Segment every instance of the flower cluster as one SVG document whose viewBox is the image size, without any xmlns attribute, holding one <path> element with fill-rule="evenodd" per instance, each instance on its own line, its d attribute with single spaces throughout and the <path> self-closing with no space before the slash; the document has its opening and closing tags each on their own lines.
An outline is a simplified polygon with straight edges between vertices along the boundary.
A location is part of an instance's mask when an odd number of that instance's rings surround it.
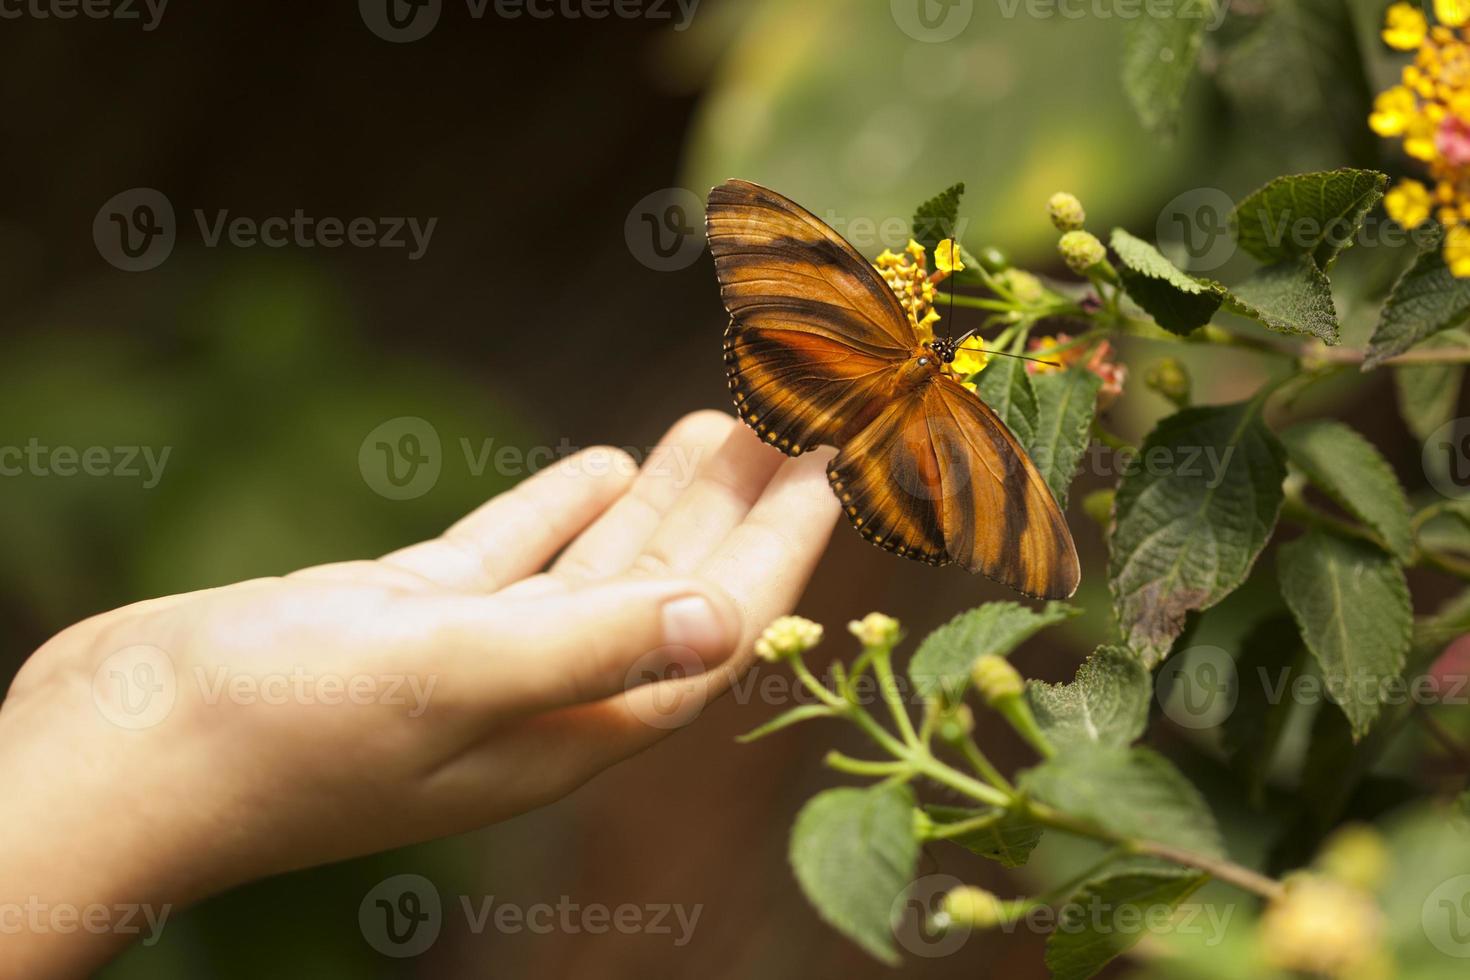
<svg viewBox="0 0 1470 980">
<path fill-rule="evenodd" d="M 1085 369 L 1097 375 L 1103 383 L 1099 391 L 1099 408 L 1107 408 L 1122 392 L 1127 374 L 1126 366 L 1114 360 L 1112 345 L 1105 340 L 1090 348 L 1075 344 L 1067 333 L 1059 333 L 1054 336 L 1030 339 L 1028 347 L 1031 356 L 1050 362 L 1029 361 L 1025 364 L 1028 372 L 1035 374 L 1062 370 L 1082 362 Z"/>
<path fill-rule="evenodd" d="M 1465 0 L 1434 0 L 1436 25 L 1430 26 L 1423 11 L 1407 2 L 1396 3 L 1388 9 L 1381 35 L 1386 44 L 1398 50 L 1415 52 L 1414 60 L 1402 69 L 1401 82 L 1378 95 L 1369 118 L 1370 127 L 1381 136 L 1400 139 L 1406 155 L 1426 164 L 1433 188 L 1416 179 L 1401 180 L 1387 193 L 1384 204 L 1391 218 L 1406 228 L 1414 228 L 1433 217 L 1444 229 L 1443 256 L 1453 276 L 1470 278 L 1470 27 L 1470 3 Z"/>
<path fill-rule="evenodd" d="M 800 616 L 788 615 L 777 618 L 764 630 L 754 645 L 755 654 L 762 659 L 773 662 L 800 655 L 820 643 L 823 635 L 823 626 Z"/>
<path fill-rule="evenodd" d="M 950 275 L 966 268 L 953 240 L 945 239 L 937 244 L 934 255 L 936 269 L 932 274 L 928 271 L 927 249 L 921 244 L 911 239 L 901 255 L 886 249 L 872 263 L 897 296 L 921 342 L 934 340 L 933 324 L 941 318 L 935 307 L 936 286 Z M 963 379 L 969 378 L 983 369 L 989 360 L 980 338 L 969 338 L 957 351 L 953 366 L 956 375 Z M 973 390 L 974 385 L 967 381 L 965 385 Z"/>
</svg>

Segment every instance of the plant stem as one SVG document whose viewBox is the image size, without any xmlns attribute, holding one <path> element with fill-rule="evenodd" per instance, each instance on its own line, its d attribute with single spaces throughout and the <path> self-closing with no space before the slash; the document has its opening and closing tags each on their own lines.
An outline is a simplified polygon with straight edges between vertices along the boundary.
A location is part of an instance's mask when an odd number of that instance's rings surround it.
<svg viewBox="0 0 1470 980">
<path fill-rule="evenodd" d="M 956 746 L 975 771 L 988 782 L 1007 794 L 1014 794 L 1014 788 L 1010 782 L 985 756 L 972 737 L 967 736 L 957 742 Z"/>
<path fill-rule="evenodd" d="M 918 747 L 920 743 L 898 688 L 891 666 L 891 648 L 874 648 L 872 659 L 875 678 L 878 682 L 881 693 L 896 723 L 905 743 L 911 747 Z"/>
<path fill-rule="evenodd" d="M 1203 871 L 1224 882 L 1267 899 L 1277 899 L 1283 892 L 1283 886 L 1275 880 L 1233 862 L 1160 842 L 1129 838 L 1109 831 L 1040 803 L 1028 800 L 1025 805 L 1031 817 L 1039 823 L 1063 832 L 1100 841 L 1124 848 L 1128 853 L 1159 858 L 1173 863 Z"/>
<path fill-rule="evenodd" d="M 888 776 L 909 774 L 913 771 L 911 766 L 905 762 L 891 761 L 862 760 L 847 756 L 834 750 L 828 752 L 823 761 L 829 767 L 838 771 L 856 775 L 869 776 Z"/>
</svg>

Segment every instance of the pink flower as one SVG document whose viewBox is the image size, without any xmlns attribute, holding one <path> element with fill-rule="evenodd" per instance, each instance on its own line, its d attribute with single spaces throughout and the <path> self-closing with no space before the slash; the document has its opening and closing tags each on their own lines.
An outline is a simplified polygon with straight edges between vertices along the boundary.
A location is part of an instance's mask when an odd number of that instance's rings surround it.
<svg viewBox="0 0 1470 980">
<path fill-rule="evenodd" d="M 1452 167 L 1462 167 L 1470 164 L 1470 124 L 1457 116 L 1449 115 L 1442 120 L 1435 135 L 1435 146 L 1444 161 Z"/>
</svg>

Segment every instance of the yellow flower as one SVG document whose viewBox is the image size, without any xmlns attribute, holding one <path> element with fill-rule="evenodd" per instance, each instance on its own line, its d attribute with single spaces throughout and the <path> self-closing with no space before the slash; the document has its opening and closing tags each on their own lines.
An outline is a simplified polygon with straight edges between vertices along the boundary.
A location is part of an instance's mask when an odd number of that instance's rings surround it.
<svg viewBox="0 0 1470 980">
<path fill-rule="evenodd" d="M 1443 245 L 1443 257 L 1452 275 L 1458 278 L 1470 278 L 1470 225 L 1456 224 L 1446 232 Z"/>
<path fill-rule="evenodd" d="M 823 630 L 821 625 L 799 616 L 789 615 L 776 618 L 760 635 L 754 646 L 755 653 L 763 660 L 776 661 L 796 656 L 816 646 L 822 640 Z"/>
<path fill-rule="evenodd" d="M 1392 5 L 1387 11 L 1385 17 L 1386 25 L 1381 34 L 1384 42 L 1394 49 L 1407 51 L 1417 48 L 1426 37 L 1427 21 L 1422 11 L 1406 2 L 1400 2 Z"/>
<path fill-rule="evenodd" d="M 1459 27 L 1465 25 L 1470 19 L 1470 0 L 1434 0 L 1435 19 L 1441 24 L 1451 27 Z"/>
<path fill-rule="evenodd" d="M 1428 112 L 1411 118 L 1404 136 L 1403 146 L 1406 154 L 1416 159 L 1429 162 L 1434 160 L 1438 151 L 1435 143 L 1436 124 Z"/>
<path fill-rule="evenodd" d="M 982 371 L 987 365 L 990 359 L 990 355 L 984 351 L 981 341 L 975 337 L 967 340 L 956 351 L 952 366 L 957 375 L 963 378 L 967 378 Z"/>
<path fill-rule="evenodd" d="M 897 643 L 901 637 L 901 628 L 898 620 L 879 612 L 870 612 L 861 620 L 848 621 L 848 629 L 864 647 L 891 647 Z"/>
<path fill-rule="evenodd" d="M 1361 889 L 1317 875 L 1301 874 L 1287 880 L 1283 896 L 1272 901 L 1261 918 L 1259 939 L 1264 957 L 1271 967 L 1333 978 L 1352 977 L 1376 961 L 1381 950 L 1383 917 L 1370 895 Z"/>
<path fill-rule="evenodd" d="M 917 262 L 922 265 L 925 258 L 926 251 L 923 245 L 912 239 L 910 239 L 905 249 L 905 251 Z"/>
<path fill-rule="evenodd" d="M 1384 206 L 1390 217 L 1402 227 L 1413 229 L 1430 217 L 1431 198 L 1428 189 L 1417 180 L 1402 180 L 1391 189 L 1384 197 Z"/>
<path fill-rule="evenodd" d="M 944 273 L 952 273 L 962 271 L 965 267 L 961 258 L 960 251 L 952 239 L 944 239 L 937 244 L 935 254 L 935 265 L 937 270 Z"/>
<path fill-rule="evenodd" d="M 1369 123 L 1374 132 L 1381 136 L 1388 137 L 1402 135 L 1408 127 L 1411 120 L 1416 117 L 1418 108 L 1414 93 L 1404 86 L 1396 86 L 1379 94 L 1375 99 L 1373 112 L 1369 115 Z"/>
</svg>

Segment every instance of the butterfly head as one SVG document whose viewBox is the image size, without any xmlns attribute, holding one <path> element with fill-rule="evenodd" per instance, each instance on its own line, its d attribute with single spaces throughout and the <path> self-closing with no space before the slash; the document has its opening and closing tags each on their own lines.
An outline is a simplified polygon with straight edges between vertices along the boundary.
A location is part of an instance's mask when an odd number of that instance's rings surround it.
<svg viewBox="0 0 1470 980">
<path fill-rule="evenodd" d="M 953 337 L 939 337 L 925 345 L 941 363 L 948 364 L 954 361 L 959 343 Z"/>
</svg>

